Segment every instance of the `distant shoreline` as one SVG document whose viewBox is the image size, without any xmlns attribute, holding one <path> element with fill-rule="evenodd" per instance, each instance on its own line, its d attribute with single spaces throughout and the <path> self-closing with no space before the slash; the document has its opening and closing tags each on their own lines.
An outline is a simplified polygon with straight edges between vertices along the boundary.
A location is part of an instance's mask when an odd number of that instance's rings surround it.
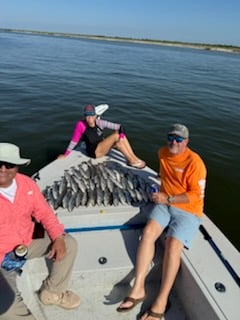
<svg viewBox="0 0 240 320">
<path fill-rule="evenodd" d="M 226 52 L 233 53 L 240 53 L 240 46 L 221 45 L 219 44 L 214 45 L 214 44 L 189 43 L 184 42 L 159 40 L 143 39 L 132 38 L 118 37 L 95 35 L 73 34 L 74 33 L 51 32 L 40 31 L 30 30 L 22 30 L 16 29 L 0 28 L 0 32 L 8 32 L 25 34 L 40 35 L 59 37 L 64 37 L 84 39 L 97 40 L 113 41 L 126 42 L 137 43 L 157 45 L 170 46 L 206 50 Z"/>
</svg>

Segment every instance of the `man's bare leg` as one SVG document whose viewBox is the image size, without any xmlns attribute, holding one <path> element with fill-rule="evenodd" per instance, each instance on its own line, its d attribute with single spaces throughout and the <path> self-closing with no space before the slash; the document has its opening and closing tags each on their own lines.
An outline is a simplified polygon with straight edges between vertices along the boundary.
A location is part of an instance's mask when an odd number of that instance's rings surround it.
<svg viewBox="0 0 240 320">
<path fill-rule="evenodd" d="M 181 255 L 183 248 L 183 244 L 178 240 L 174 238 L 169 237 L 166 239 L 164 256 L 163 260 L 162 281 L 158 295 L 154 303 L 151 308 L 151 312 L 152 311 L 159 314 L 163 314 L 165 311 L 169 295 L 174 283 L 180 265 Z M 156 320 L 156 317 L 151 316 L 146 313 L 141 317 L 141 320 Z"/>
<path fill-rule="evenodd" d="M 145 279 L 149 269 L 150 264 L 153 258 L 155 250 L 155 241 L 158 239 L 162 232 L 161 226 L 154 220 L 150 220 L 144 229 L 142 238 L 138 249 L 136 265 L 135 270 L 135 279 L 133 287 L 130 293 L 129 292 L 129 297 L 136 299 L 142 299 L 145 295 Z M 120 303 L 119 308 L 128 308 L 132 306 L 132 302 L 130 301 Z"/>
</svg>

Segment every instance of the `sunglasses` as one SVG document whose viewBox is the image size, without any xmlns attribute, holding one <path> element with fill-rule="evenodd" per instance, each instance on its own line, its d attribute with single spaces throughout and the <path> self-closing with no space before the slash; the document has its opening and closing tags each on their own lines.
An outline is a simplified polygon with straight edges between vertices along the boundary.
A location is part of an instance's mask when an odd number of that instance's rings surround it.
<svg viewBox="0 0 240 320">
<path fill-rule="evenodd" d="M 96 115 L 96 113 L 90 112 L 89 113 L 85 113 L 84 116 L 87 117 L 91 116 L 92 117 Z"/>
<path fill-rule="evenodd" d="M 167 137 L 167 139 L 169 142 L 173 142 L 174 140 L 178 143 L 180 143 L 184 140 L 186 139 L 182 137 L 169 134 Z"/>
<path fill-rule="evenodd" d="M 0 161 L 0 168 L 4 165 L 6 169 L 12 169 L 16 167 L 16 164 L 14 164 L 6 162 Z"/>
</svg>

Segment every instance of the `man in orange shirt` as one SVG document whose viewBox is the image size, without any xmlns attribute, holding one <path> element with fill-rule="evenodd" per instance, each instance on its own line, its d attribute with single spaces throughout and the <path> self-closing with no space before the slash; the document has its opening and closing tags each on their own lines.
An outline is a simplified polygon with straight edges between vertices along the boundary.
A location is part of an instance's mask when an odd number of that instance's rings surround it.
<svg viewBox="0 0 240 320">
<path fill-rule="evenodd" d="M 64 227 L 58 220 L 55 214 L 46 202 L 37 185 L 32 179 L 18 172 L 19 165 L 26 165 L 30 163 L 30 159 L 22 158 L 21 159 L 19 149 L 16 145 L 8 143 L 0 143 L 0 255 L 0 317 L 2 320 L 7 319 L 15 320 L 26 319 L 31 320 L 35 319 L 25 304 L 17 288 L 16 281 L 17 273 L 21 273 L 21 268 L 25 260 L 46 255 L 53 261 L 49 276 L 44 280 L 39 292 L 39 299 L 43 304 L 56 305 L 66 309 L 72 309 L 78 307 L 80 303 L 80 298 L 73 292 L 66 289 L 71 275 L 73 265 L 77 252 L 77 243 L 75 239 L 64 232 Z M 45 237 L 38 239 L 33 239 L 34 220 L 40 222 L 46 231 Z"/>
<path fill-rule="evenodd" d="M 159 291 L 155 301 L 149 310 L 143 314 L 140 320 L 151 320 L 162 319 L 166 310 L 169 295 L 177 274 L 180 264 L 181 254 L 184 248 L 189 248 L 194 237 L 198 231 L 203 213 L 205 187 L 206 181 L 206 168 L 202 159 L 187 146 L 189 141 L 189 132 L 187 127 L 181 124 L 173 124 L 168 132 L 167 141 L 167 146 L 162 148 L 158 152 L 158 156 L 160 164 L 160 175 L 161 183 L 159 192 L 153 192 L 152 196 L 152 200 L 155 204 L 147 224 L 144 229 L 137 255 L 135 282 L 132 289 L 128 297 L 126 297 L 117 309 L 118 312 L 125 312 L 130 310 L 145 299 L 145 280 L 149 266 L 154 256 L 155 248 L 155 243 L 166 227 L 168 227 L 166 232 L 165 251 L 163 260 L 162 279 Z"/>
</svg>

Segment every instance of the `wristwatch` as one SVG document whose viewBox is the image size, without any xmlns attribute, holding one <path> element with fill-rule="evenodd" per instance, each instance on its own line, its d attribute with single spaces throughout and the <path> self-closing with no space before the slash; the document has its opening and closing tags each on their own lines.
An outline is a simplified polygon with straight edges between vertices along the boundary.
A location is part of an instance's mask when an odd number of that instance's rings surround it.
<svg viewBox="0 0 240 320">
<path fill-rule="evenodd" d="M 170 204 L 172 204 L 174 200 L 175 197 L 171 195 L 169 197 L 168 195 L 167 202 Z"/>
</svg>

